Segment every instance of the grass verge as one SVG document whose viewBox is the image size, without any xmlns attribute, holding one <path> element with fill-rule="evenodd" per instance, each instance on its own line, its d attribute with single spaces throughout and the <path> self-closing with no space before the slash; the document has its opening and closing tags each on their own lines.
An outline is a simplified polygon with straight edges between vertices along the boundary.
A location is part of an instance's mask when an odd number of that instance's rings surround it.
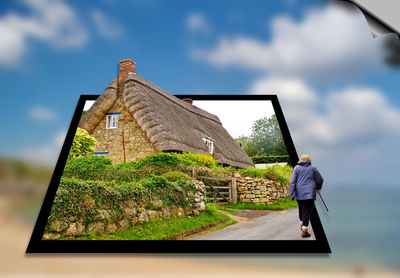
<svg viewBox="0 0 400 278">
<path fill-rule="evenodd" d="M 180 239 L 184 237 L 215 226 L 219 224 L 224 227 L 236 223 L 229 215 L 220 212 L 215 207 L 209 206 L 207 211 L 197 216 L 178 218 L 180 217 L 174 217 L 167 220 L 154 220 L 141 224 L 137 224 L 133 227 L 113 233 L 106 233 L 97 235 L 93 234 L 88 234 L 84 236 L 76 238 L 78 240 L 169 240 Z"/>
<path fill-rule="evenodd" d="M 211 204 L 208 204 L 209 207 L 213 207 L 218 210 L 227 212 L 236 213 L 241 213 L 241 211 L 235 208 L 233 208 L 227 205 L 223 205 L 223 206 L 215 204 L 209 203 Z"/>
<path fill-rule="evenodd" d="M 297 207 L 297 202 L 294 200 L 290 200 L 290 197 L 286 197 L 283 201 L 277 201 L 270 205 L 264 204 L 255 204 L 243 203 L 239 202 L 236 204 L 231 204 L 223 205 L 229 209 L 239 209 L 260 210 L 281 210 L 293 208 Z"/>
</svg>

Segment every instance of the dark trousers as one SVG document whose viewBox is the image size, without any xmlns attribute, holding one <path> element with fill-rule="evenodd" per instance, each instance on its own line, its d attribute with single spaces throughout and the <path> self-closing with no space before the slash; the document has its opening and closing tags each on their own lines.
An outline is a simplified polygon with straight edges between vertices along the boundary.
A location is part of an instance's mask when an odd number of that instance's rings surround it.
<svg viewBox="0 0 400 278">
<path fill-rule="evenodd" d="M 314 201 L 313 199 L 309 199 L 307 200 L 297 200 L 299 212 L 299 220 L 303 222 L 303 226 L 308 226 L 311 214 L 314 207 Z"/>
</svg>

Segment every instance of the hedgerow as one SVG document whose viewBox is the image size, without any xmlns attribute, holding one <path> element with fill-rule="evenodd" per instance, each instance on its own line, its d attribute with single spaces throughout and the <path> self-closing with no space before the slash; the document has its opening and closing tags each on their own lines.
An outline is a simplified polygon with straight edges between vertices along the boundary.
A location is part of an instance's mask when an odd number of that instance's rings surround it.
<svg viewBox="0 0 400 278">
<path fill-rule="evenodd" d="M 97 156 L 74 158 L 68 160 L 64 172 L 63 177 L 70 178 L 76 178 L 84 180 L 118 181 L 121 182 L 140 182 L 154 175 L 164 176 L 168 181 L 189 180 L 193 167 L 197 168 L 197 175 L 223 178 L 227 178 L 233 176 L 235 172 L 245 175 L 253 177 L 265 178 L 281 182 L 286 184 L 290 180 L 292 169 L 290 166 L 281 166 L 277 165 L 271 166 L 266 169 L 259 169 L 251 167 L 244 169 L 237 169 L 233 167 L 221 167 L 218 163 L 212 156 L 202 154 L 184 153 L 183 154 L 159 152 L 159 153 L 148 156 L 136 162 L 130 162 L 117 165 L 111 165 L 111 160 L 104 157 L 95 157 Z"/>
<path fill-rule="evenodd" d="M 85 180 L 100 180 L 109 181 L 116 180 L 128 182 L 137 181 L 147 178 L 152 174 L 161 175 L 167 172 L 182 172 L 183 175 L 190 173 L 192 167 L 213 167 L 217 170 L 223 167 L 219 167 L 216 160 L 210 155 L 203 154 L 183 153 L 184 154 L 159 152 L 159 153 L 148 156 L 136 162 L 131 162 L 115 165 L 111 165 L 111 160 L 107 158 L 94 156 L 88 157 L 82 157 L 69 159 L 65 167 L 63 176 L 70 178 L 77 178 Z"/>
<path fill-rule="evenodd" d="M 251 157 L 252 160 L 254 164 L 261 163 L 274 163 L 279 162 L 284 163 L 282 162 L 290 163 L 290 159 L 288 155 L 281 155 L 277 156 L 271 155 L 269 156 L 255 156 Z"/>
</svg>

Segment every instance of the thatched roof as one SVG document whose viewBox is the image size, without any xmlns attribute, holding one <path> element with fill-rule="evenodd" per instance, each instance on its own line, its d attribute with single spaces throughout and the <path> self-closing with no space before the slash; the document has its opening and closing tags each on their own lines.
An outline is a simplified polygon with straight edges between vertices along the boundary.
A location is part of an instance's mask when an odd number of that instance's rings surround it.
<svg viewBox="0 0 400 278">
<path fill-rule="evenodd" d="M 91 133 L 102 119 L 107 112 L 113 105 L 117 98 L 117 92 L 118 88 L 117 79 L 116 77 L 107 87 L 103 94 L 100 95 L 100 96 L 89 110 L 80 121 L 79 127 L 84 129 L 90 133 Z"/>
<path fill-rule="evenodd" d="M 252 161 L 229 134 L 222 125 L 218 117 L 180 99 L 176 97 L 137 74 L 129 74 L 125 81 L 123 95 L 123 100 L 128 110 L 132 116 L 138 123 L 156 149 L 160 151 L 178 151 L 200 153 L 208 154 L 208 148 L 201 138 L 208 137 L 214 139 L 214 155 L 216 159 L 226 164 L 238 167 L 243 168 L 253 165 Z M 100 121 L 106 112 L 110 109 L 117 98 L 117 94 L 118 88 L 116 79 L 114 79 L 103 94 L 98 99 L 92 107 L 81 120 L 79 126 L 91 133 Z"/>
</svg>

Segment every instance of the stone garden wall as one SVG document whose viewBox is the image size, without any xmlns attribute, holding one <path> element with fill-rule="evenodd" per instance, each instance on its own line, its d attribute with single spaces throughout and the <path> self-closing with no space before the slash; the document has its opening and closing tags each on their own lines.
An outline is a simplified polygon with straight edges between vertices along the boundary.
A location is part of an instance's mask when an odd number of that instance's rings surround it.
<svg viewBox="0 0 400 278">
<path fill-rule="evenodd" d="M 62 203 L 67 199 L 63 197 L 66 185 L 60 186 L 55 199 L 56 207 L 53 203 L 52 214 L 57 216 L 50 219 L 42 239 L 72 239 L 77 236 L 83 236 L 89 232 L 94 234 L 107 233 L 112 233 L 122 229 L 133 227 L 139 223 L 144 223 L 150 220 L 161 219 L 168 219 L 172 217 L 189 217 L 192 215 L 198 215 L 206 209 L 206 198 L 205 185 L 200 181 L 194 180 L 189 182 L 194 186 L 195 190 L 189 191 L 184 199 L 187 201 L 185 207 L 181 206 L 165 206 L 160 198 L 154 197 L 149 202 L 141 203 L 141 198 L 136 199 L 112 200 L 112 191 L 105 191 L 107 187 L 99 187 L 96 193 L 99 197 L 97 202 L 92 195 L 84 195 L 85 189 L 79 191 L 80 187 L 74 183 L 69 183 L 71 190 L 77 192 L 73 199 L 73 205 L 77 209 L 71 209 L 71 205 L 62 206 Z M 105 194 L 105 198 L 100 197 Z M 87 186 L 93 186 L 91 183 Z"/>
<path fill-rule="evenodd" d="M 262 203 L 271 204 L 276 201 L 279 201 L 284 199 L 289 195 L 289 191 L 287 186 L 278 182 L 267 179 L 246 177 L 237 178 L 236 184 L 237 188 L 238 196 L 241 202 L 246 203 L 256 203 L 254 204 Z"/>
</svg>

